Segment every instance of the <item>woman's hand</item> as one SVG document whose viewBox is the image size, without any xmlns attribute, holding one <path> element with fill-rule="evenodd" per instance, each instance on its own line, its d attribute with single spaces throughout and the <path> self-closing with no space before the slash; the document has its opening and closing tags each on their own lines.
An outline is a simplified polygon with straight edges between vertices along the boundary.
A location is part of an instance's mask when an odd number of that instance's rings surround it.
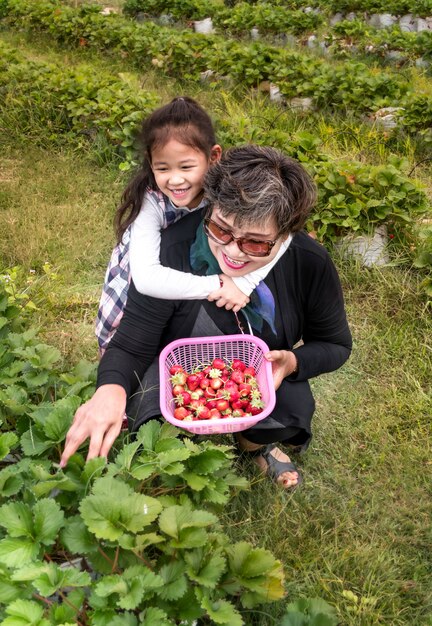
<svg viewBox="0 0 432 626">
<path fill-rule="evenodd" d="M 90 443 L 87 460 L 100 456 L 106 457 L 121 429 L 126 405 L 126 393 L 122 386 L 111 384 L 99 387 L 91 399 L 81 406 L 76 412 L 72 425 L 67 434 L 65 446 L 60 463 L 60 467 L 65 467 L 70 457 L 86 439 L 90 437 Z"/>
<path fill-rule="evenodd" d="M 210 301 L 215 301 L 218 307 L 224 307 L 228 310 L 232 310 L 237 312 L 250 302 L 249 297 L 242 292 L 235 284 L 233 280 L 228 276 L 222 275 L 221 278 L 223 283 L 220 288 L 210 293 L 207 299 Z"/>
<path fill-rule="evenodd" d="M 275 390 L 277 390 L 281 384 L 284 378 L 293 373 L 297 367 L 297 358 L 293 352 L 285 350 L 273 350 L 264 355 L 267 361 L 271 362 Z"/>
</svg>

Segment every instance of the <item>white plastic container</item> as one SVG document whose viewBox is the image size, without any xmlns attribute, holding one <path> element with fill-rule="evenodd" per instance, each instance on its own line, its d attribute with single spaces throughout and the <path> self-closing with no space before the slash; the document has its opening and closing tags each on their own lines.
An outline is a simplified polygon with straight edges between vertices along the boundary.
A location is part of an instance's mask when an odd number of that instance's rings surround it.
<svg viewBox="0 0 432 626">
<path fill-rule="evenodd" d="M 194 21 L 194 29 L 196 33 L 205 34 L 212 34 L 216 31 L 214 31 L 213 23 L 211 18 L 207 18 L 198 21 Z"/>
<path fill-rule="evenodd" d="M 386 225 L 381 225 L 376 227 L 372 234 L 355 235 L 355 233 L 347 235 L 334 245 L 345 258 L 353 257 L 361 262 L 363 266 L 367 267 L 380 266 L 386 265 L 389 261 L 387 247 L 388 237 Z"/>
</svg>

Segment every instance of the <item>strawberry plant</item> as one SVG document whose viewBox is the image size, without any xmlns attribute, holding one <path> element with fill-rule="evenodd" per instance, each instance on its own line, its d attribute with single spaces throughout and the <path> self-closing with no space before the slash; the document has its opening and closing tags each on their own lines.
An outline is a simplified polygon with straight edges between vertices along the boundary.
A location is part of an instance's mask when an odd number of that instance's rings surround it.
<svg viewBox="0 0 432 626">
<path fill-rule="evenodd" d="M 319 195 L 317 207 L 311 218 L 311 224 L 321 238 L 335 239 L 349 231 L 368 232 L 375 226 L 389 221 L 398 222 L 407 226 L 428 212 L 429 203 L 424 192 L 400 171 L 400 165 L 396 160 L 385 166 L 368 166 L 342 161 L 338 163 L 319 163 L 312 165 L 311 169 L 317 182 Z"/>
<path fill-rule="evenodd" d="M 198 443 L 186 437 L 179 439 L 176 428 L 154 421 L 141 428 L 136 438 L 119 440 L 109 463 L 99 457 L 86 463 L 81 453 L 74 454 L 67 467 L 60 470 L 58 464 L 64 439 L 78 405 L 93 393 L 95 366 L 82 363 L 66 374 L 54 367 L 59 357 L 57 351 L 39 342 L 35 331 L 21 315 L 29 300 L 19 297 L 20 289 L 11 290 L 11 273 L 5 273 L 0 284 L 0 359 L 2 367 L 0 382 L 0 532 L 0 616 L 3 624 L 74 625 L 173 625 L 205 618 L 207 623 L 243 625 L 242 609 L 252 612 L 257 605 L 281 599 L 284 595 L 282 566 L 270 552 L 245 542 L 230 543 L 218 518 L 219 507 L 227 503 L 234 490 L 246 488 L 247 482 L 233 473 L 231 447 L 205 441 Z"/>
<path fill-rule="evenodd" d="M 424 276 L 422 283 L 422 287 L 430 303 L 432 300 L 432 225 L 427 221 L 421 225 L 420 225 L 417 237 L 418 244 L 414 261 L 414 266 L 420 270 Z"/>
<path fill-rule="evenodd" d="M 357 112 L 368 111 L 384 106 L 397 104 L 408 93 L 409 85 L 403 78 L 357 63 L 346 63 L 340 67 L 318 58 L 263 43 L 248 43 L 211 36 L 207 36 L 158 26 L 152 23 L 134 24 L 118 15 L 103 16 L 91 10 L 77 10 L 44 0 L 33 2 L 26 0 L 8 0 L 6 23 L 18 26 L 47 31 L 60 42 L 81 47 L 95 47 L 99 50 L 113 51 L 130 59 L 131 63 L 141 68 L 146 62 L 167 75 L 199 80 L 202 72 L 213 71 L 217 76 L 225 75 L 236 81 L 254 87 L 263 80 L 274 82 L 286 97 L 310 96 L 318 107 L 349 108 Z"/>
</svg>

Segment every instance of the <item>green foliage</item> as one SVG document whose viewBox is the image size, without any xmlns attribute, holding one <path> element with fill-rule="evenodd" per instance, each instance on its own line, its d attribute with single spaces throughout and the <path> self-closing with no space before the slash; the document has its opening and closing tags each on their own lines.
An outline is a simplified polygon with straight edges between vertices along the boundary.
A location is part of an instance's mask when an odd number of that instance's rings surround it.
<svg viewBox="0 0 432 626">
<path fill-rule="evenodd" d="M 6 47 L 4 56 L 11 61 L 0 67 L 0 84 L 5 94 L 5 110 L 13 102 L 14 114 L 21 116 L 24 129 L 31 121 L 33 127 L 28 132 L 35 132 L 35 117 L 40 127 L 48 127 L 52 139 L 63 133 L 77 143 L 90 142 L 97 143 L 98 137 L 102 135 L 111 147 L 112 152 L 125 161 L 131 161 L 136 153 L 136 135 L 143 116 L 153 110 L 158 101 L 157 96 L 132 87 L 124 75 L 117 78 L 110 76 L 101 77 L 88 70 L 66 70 L 41 63 L 24 62 L 13 63 L 14 55 Z M 30 108 L 32 112 L 32 117 L 27 116 Z"/>
<path fill-rule="evenodd" d="M 429 221 L 427 221 L 419 226 L 417 235 L 418 239 L 418 244 L 414 261 L 414 266 L 422 271 L 425 276 L 422 282 L 422 286 L 431 303 L 432 297 L 432 226 Z"/>
<path fill-rule="evenodd" d="M 178 0 L 126 0 L 123 10 L 125 14 L 134 16 L 140 13 L 156 16 L 168 13 L 178 20 L 184 20 L 188 19 L 199 20 L 207 17 L 211 17 L 216 27 L 234 33 L 244 33 L 256 26 L 263 33 L 279 33 L 290 32 L 298 34 L 318 28 L 323 20 L 322 16 L 313 12 L 309 13 L 299 10 L 292 10 L 288 7 L 278 6 L 268 3 L 258 3 L 252 12 L 247 2 L 239 2 L 230 10 L 225 9 L 219 2 L 212 2 L 208 0 L 189 0 L 185 2 Z"/>
<path fill-rule="evenodd" d="M 286 609 L 286 614 L 279 626 L 337 626 L 338 622 L 334 608 L 323 600 L 318 598 L 307 599 L 303 598 L 289 604 Z"/>
<path fill-rule="evenodd" d="M 337 163 L 320 163 L 312 165 L 318 187 L 319 199 L 317 207 L 312 216 L 311 221 L 320 238 L 334 239 L 348 231 L 370 232 L 374 226 L 388 221 L 402 223 L 405 227 L 427 213 L 429 205 L 426 194 L 412 181 L 401 172 L 400 163 L 394 161 L 385 166 L 367 166 L 345 161 Z"/>
<path fill-rule="evenodd" d="M 359 113 L 376 109 L 384 106 L 397 105 L 409 90 L 409 83 L 402 77 L 376 69 L 372 71 L 364 64 L 348 61 L 341 67 L 320 58 L 259 42 L 247 43 L 167 28 L 151 23 L 135 24 L 118 15 L 103 16 L 94 11 L 84 10 L 79 11 L 45 0 L 9 0 L 6 24 L 48 32 L 61 43 L 87 48 L 92 47 L 118 54 L 140 68 L 147 64 L 169 76 L 180 76 L 184 79 L 199 80 L 202 73 L 210 70 L 218 76 L 222 75 L 249 86 L 255 86 L 265 79 L 274 82 L 287 97 L 310 96 L 318 107 L 342 108 L 347 107 Z M 309 19 L 309 14 L 304 14 L 301 20 Z"/>
<path fill-rule="evenodd" d="M 71 373 L 62 373 L 53 367 L 59 356 L 56 350 L 38 343 L 36 330 L 25 330 L 23 321 L 19 324 L 21 332 L 12 332 L 12 320 L 19 320 L 19 290 L 12 288 L 10 278 L 0 291 L 3 312 L 9 312 L 0 346 L 8 356 L 7 365 L 2 372 L 6 377 L 0 384 L 0 405 L 6 418 L 4 432 L 0 433 L 0 450 L 5 460 L 0 470 L 0 572 L 2 583 L 0 590 L 3 624 L 37 624 L 44 626 L 67 624 L 142 624 L 174 624 L 178 619 L 190 621 L 205 616 L 214 624 L 243 624 L 242 609 L 277 600 L 284 596 L 282 566 L 271 553 L 247 543 L 231 543 L 223 533 L 217 514 L 218 508 L 230 499 L 233 487 L 245 489 L 248 482 L 232 473 L 230 447 L 217 445 L 210 441 L 196 443 L 187 437 L 180 439 L 178 430 L 170 425 L 153 421 L 142 427 L 134 441 L 125 441 L 110 464 L 100 457 L 86 463 L 80 453 L 75 454 L 65 469 L 59 469 L 56 460 L 74 413 L 93 385 L 93 369 L 80 363 Z M 13 372 L 14 384 L 9 383 Z"/>
</svg>

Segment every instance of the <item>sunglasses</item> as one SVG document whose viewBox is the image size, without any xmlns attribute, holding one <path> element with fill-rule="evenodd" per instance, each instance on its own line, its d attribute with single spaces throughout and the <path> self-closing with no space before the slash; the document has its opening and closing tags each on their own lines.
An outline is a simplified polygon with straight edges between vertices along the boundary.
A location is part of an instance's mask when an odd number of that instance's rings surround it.
<svg viewBox="0 0 432 626">
<path fill-rule="evenodd" d="M 250 256 L 263 257 L 270 255 L 272 249 L 276 243 L 277 239 L 273 241 L 265 240 L 260 240 L 243 237 L 234 237 L 232 232 L 222 227 L 208 217 L 204 219 L 204 230 L 209 238 L 222 245 L 226 245 L 233 241 L 235 241 L 239 249 L 244 253 Z"/>
</svg>

